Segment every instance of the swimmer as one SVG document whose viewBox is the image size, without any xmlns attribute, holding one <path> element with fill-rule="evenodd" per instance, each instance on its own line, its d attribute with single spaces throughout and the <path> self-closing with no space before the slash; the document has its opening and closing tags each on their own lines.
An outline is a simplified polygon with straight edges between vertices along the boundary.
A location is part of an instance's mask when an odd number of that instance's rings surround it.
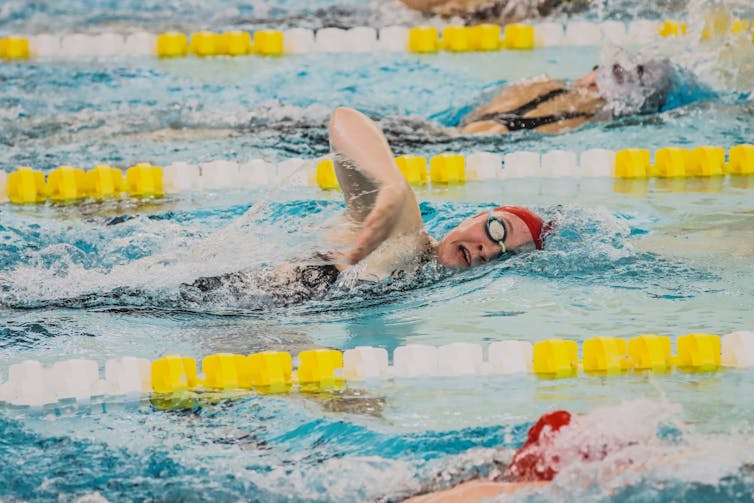
<svg viewBox="0 0 754 503">
<path fill-rule="evenodd" d="M 542 77 L 531 79 L 506 87 L 488 103 L 474 110 L 461 120 L 460 129 L 461 134 L 488 134 L 505 133 L 523 130 L 535 130 L 547 133 L 555 133 L 578 127 L 588 122 L 599 121 L 626 115 L 655 113 L 659 112 L 665 103 L 671 86 L 672 68 L 668 61 L 655 59 L 643 60 L 625 55 L 611 63 L 598 66 L 569 85 L 563 81 Z"/>
<path fill-rule="evenodd" d="M 553 445 L 561 429 L 568 426 L 575 427 L 577 423 L 568 411 L 560 410 L 545 414 L 529 429 L 525 443 L 517 450 L 508 466 L 490 480 L 475 480 L 462 483 L 450 489 L 426 494 L 406 499 L 403 503 L 436 503 L 462 501 L 466 503 L 478 502 L 488 498 L 496 498 L 495 501 L 500 501 L 500 497 L 506 494 L 512 494 L 525 489 L 532 489 L 546 485 L 552 481 L 560 469 L 570 460 L 578 459 L 584 462 L 599 461 L 607 456 L 607 449 L 604 445 L 597 449 L 585 449 L 575 457 L 567 453 L 557 453 Z"/>
<path fill-rule="evenodd" d="M 307 264 L 284 264 L 270 271 L 238 272 L 210 278 L 200 278 L 190 285 L 183 285 L 182 295 L 186 300 L 199 301 L 221 290 L 214 300 L 221 302 L 225 291 L 237 296 L 253 288 L 269 291 L 272 305 L 289 305 L 322 296 L 344 271 L 351 270 L 358 281 L 381 281 L 398 273 L 412 273 L 428 262 L 435 261 L 448 268 L 462 269 L 488 263 L 506 255 L 543 249 L 548 227 L 537 214 L 521 206 L 497 206 L 466 219 L 439 241 L 431 237 L 425 229 L 415 194 L 395 163 L 393 152 L 378 125 L 362 113 L 350 108 L 337 108 L 332 115 L 329 126 L 330 141 L 334 156 L 335 171 L 345 199 L 346 211 L 327 237 L 340 251 L 319 254 Z"/>
<path fill-rule="evenodd" d="M 544 17 L 558 12 L 563 13 L 571 13 L 586 10 L 589 6 L 591 0 L 400 0 L 403 4 L 422 13 L 450 17 L 461 17 L 467 24 L 480 23 L 494 23 L 504 25 L 524 20 Z"/>
<path fill-rule="evenodd" d="M 494 501 L 505 501 L 505 496 L 516 495 L 517 501 L 532 496 L 532 492 L 541 491 L 560 476 L 559 485 L 585 489 L 593 484 L 600 485 L 607 495 L 625 485 L 642 479 L 644 473 L 653 473 L 660 465 L 667 473 L 680 472 L 687 464 L 694 472 L 708 464 L 704 459 L 711 459 L 709 450 L 700 450 L 691 443 L 679 441 L 678 432 L 663 439 L 656 421 L 658 411 L 649 407 L 644 417 L 617 417 L 613 408 L 583 416 L 560 410 L 547 413 L 540 417 L 528 431 L 525 442 L 507 463 L 493 458 L 489 470 L 475 471 L 486 475 L 472 475 L 449 489 L 439 490 L 428 488 L 422 494 L 403 500 L 403 503 L 480 502 L 490 498 Z M 754 444 L 754 439 L 735 438 L 721 445 L 714 442 L 709 445 L 720 452 L 730 453 L 733 446 L 741 446 L 743 452 L 749 451 Z M 444 472 L 438 481 L 452 480 L 453 473 Z M 740 467 L 749 472 L 752 466 L 747 458 Z M 658 449 L 657 440 L 662 444 L 662 451 Z"/>
</svg>

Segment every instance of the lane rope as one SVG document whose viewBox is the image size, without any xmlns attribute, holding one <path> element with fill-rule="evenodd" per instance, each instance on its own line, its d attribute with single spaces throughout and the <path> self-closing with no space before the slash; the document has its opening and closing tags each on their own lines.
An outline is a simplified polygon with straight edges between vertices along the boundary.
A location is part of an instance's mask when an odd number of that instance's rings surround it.
<svg viewBox="0 0 754 503">
<path fill-rule="evenodd" d="M 581 345 L 572 340 L 552 339 L 536 342 L 509 340 L 490 343 L 485 353 L 479 344 L 460 342 L 439 346 L 412 344 L 396 347 L 389 362 L 387 349 L 363 346 L 348 350 L 318 349 L 302 351 L 295 356 L 285 351 L 265 351 L 248 355 L 221 353 L 202 357 L 200 371 L 194 358 L 173 354 L 150 361 L 144 358 L 124 357 L 106 360 L 102 376 L 98 362 L 84 359 L 64 360 L 45 365 L 37 360 L 28 360 L 8 366 L 5 382 L 0 380 L 0 401 L 10 406 L 38 408 L 63 402 L 85 405 L 96 399 L 120 398 L 135 401 L 151 396 L 214 391 L 254 391 L 265 394 L 334 389 L 349 383 L 365 386 L 391 379 L 427 378 L 511 374 L 533 374 L 541 378 L 572 378 L 582 375 L 616 376 L 639 372 L 668 373 L 678 370 L 703 374 L 717 372 L 724 368 L 754 368 L 754 332 L 738 331 L 722 336 L 704 333 L 687 334 L 676 338 L 674 355 L 670 337 L 646 334 L 631 338 L 597 337 L 585 340 Z"/>
<path fill-rule="evenodd" d="M 685 22 L 669 19 L 663 21 L 637 20 L 626 23 L 615 21 L 600 22 L 578 21 L 566 23 L 550 22 L 531 24 L 520 23 L 501 26 L 496 24 L 423 26 L 390 26 L 378 29 L 364 25 L 347 29 L 335 28 L 273 30 L 215 32 L 203 31 L 188 34 L 174 31 L 159 33 L 138 32 L 125 35 L 117 33 L 55 35 L 43 34 L 29 36 L 13 35 L 0 38 L 0 60 L 15 61 L 38 57 L 63 59 L 123 56 L 151 56 L 165 58 L 227 56 L 276 56 L 315 53 L 382 52 L 410 52 L 419 54 L 477 52 L 508 50 L 529 50 L 543 47 L 566 46 L 600 46 L 607 42 L 623 46 L 653 44 L 664 38 L 682 39 L 691 35 Z M 752 23 L 746 19 L 710 19 L 696 32 L 702 41 L 726 36 L 743 37 L 754 40 Z"/>
<path fill-rule="evenodd" d="M 654 154 L 654 164 L 649 149 L 626 149 L 622 150 L 590 149 L 579 153 L 557 149 L 543 154 L 523 151 L 504 154 L 478 152 L 467 155 L 443 152 L 428 159 L 422 156 L 406 155 L 395 157 L 396 164 L 409 183 L 416 187 L 429 185 L 443 187 L 478 180 L 529 178 L 614 178 L 616 191 L 647 190 L 647 184 L 622 182 L 645 182 L 650 179 L 668 181 L 701 178 L 720 182 L 727 175 L 738 177 L 754 175 L 754 144 L 742 144 L 730 148 L 727 155 L 721 146 L 701 146 L 690 149 L 675 147 L 660 148 Z M 220 160 L 210 161 L 198 165 L 180 162 L 161 167 L 140 163 L 123 171 L 105 164 L 98 165 L 88 171 L 70 166 L 60 166 L 46 174 L 31 167 L 20 167 L 13 173 L 0 172 L 0 202 L 9 201 L 16 204 L 32 204 L 127 197 L 160 197 L 166 194 L 198 190 L 245 188 L 274 185 L 301 186 L 316 186 L 324 190 L 339 190 L 332 158 L 291 159 L 275 164 L 259 159 L 242 162 Z"/>
</svg>

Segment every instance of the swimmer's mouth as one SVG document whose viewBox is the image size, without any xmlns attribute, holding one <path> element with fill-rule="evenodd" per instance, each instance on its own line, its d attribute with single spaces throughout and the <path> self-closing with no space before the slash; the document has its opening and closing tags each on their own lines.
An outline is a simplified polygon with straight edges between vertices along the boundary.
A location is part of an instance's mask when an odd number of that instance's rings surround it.
<svg viewBox="0 0 754 503">
<path fill-rule="evenodd" d="M 463 245 L 459 245 L 459 251 L 460 251 L 465 262 L 467 267 L 471 267 L 471 259 L 469 251 Z"/>
</svg>

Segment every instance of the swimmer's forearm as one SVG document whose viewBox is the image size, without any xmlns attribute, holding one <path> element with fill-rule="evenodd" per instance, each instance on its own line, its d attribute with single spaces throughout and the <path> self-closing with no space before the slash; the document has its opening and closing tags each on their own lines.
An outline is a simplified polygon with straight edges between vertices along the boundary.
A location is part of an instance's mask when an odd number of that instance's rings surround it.
<svg viewBox="0 0 754 503">
<path fill-rule="evenodd" d="M 480 502 L 488 498 L 496 497 L 495 501 L 502 501 L 501 496 L 505 494 L 512 494 L 523 489 L 534 489 L 548 483 L 549 482 L 523 482 L 519 483 L 511 482 L 494 482 L 477 480 L 460 484 L 452 489 L 419 496 L 406 500 L 402 503 L 443 503 L 456 502 L 473 503 Z"/>
<path fill-rule="evenodd" d="M 349 264 L 356 264 L 365 258 L 388 238 L 400 220 L 408 194 L 405 194 L 399 186 L 392 185 L 380 190 L 374 207 L 363 222 L 363 227 L 357 236 L 353 247 L 348 253 L 346 258 Z"/>
</svg>

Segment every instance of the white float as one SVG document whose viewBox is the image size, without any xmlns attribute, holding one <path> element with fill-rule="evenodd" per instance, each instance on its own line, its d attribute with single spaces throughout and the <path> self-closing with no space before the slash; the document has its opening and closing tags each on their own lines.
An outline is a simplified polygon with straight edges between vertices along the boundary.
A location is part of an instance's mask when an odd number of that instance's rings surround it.
<svg viewBox="0 0 754 503">
<path fill-rule="evenodd" d="M 59 36 L 48 34 L 38 34 L 40 35 L 33 36 L 29 38 L 29 47 L 31 55 L 42 57 L 58 57 L 61 53 L 61 44 Z"/>
<path fill-rule="evenodd" d="M 346 34 L 346 46 L 345 50 L 352 52 L 371 52 L 377 49 L 377 32 L 375 28 L 362 26 L 349 29 Z"/>
<path fill-rule="evenodd" d="M 46 372 L 41 363 L 35 360 L 28 360 L 10 366 L 8 372 L 8 380 L 5 386 L 5 401 L 13 405 L 38 408 L 48 404 L 55 403 L 56 399 L 53 391 L 45 385 Z"/>
<path fill-rule="evenodd" d="M 166 193 L 178 193 L 180 192 L 194 190 L 200 187 L 199 176 L 199 170 L 198 166 L 193 165 L 183 162 L 177 162 L 164 167 L 163 170 L 163 188 Z"/>
<path fill-rule="evenodd" d="M 292 158 L 282 162 L 277 165 L 275 179 L 276 183 L 286 186 L 308 186 L 315 177 L 315 172 L 316 160 L 296 158 Z"/>
<path fill-rule="evenodd" d="M 231 161 L 218 160 L 204 163 L 200 165 L 200 169 L 199 184 L 201 188 L 210 189 L 226 188 L 237 187 L 239 179 L 239 167 L 238 163 Z"/>
<path fill-rule="evenodd" d="M 744 331 L 738 331 L 723 336 L 721 340 L 721 364 L 728 367 L 750 367 L 754 366 L 754 332 Z"/>
<path fill-rule="evenodd" d="M 135 397 L 143 394 L 150 393 L 152 389 L 151 378 L 151 362 L 145 358 L 125 357 L 106 360 L 105 369 L 105 381 L 107 382 L 110 394 L 120 396 L 122 395 Z"/>
<path fill-rule="evenodd" d="M 114 33 L 103 33 L 92 38 L 94 46 L 93 54 L 101 56 L 110 56 L 123 55 L 126 51 L 125 44 L 125 40 L 122 35 Z"/>
<path fill-rule="evenodd" d="M 343 354 L 343 375 L 344 379 L 361 380 L 383 378 L 388 375 L 388 353 L 384 348 L 380 348 L 364 346 L 359 346 L 354 349 L 346 350 Z"/>
<path fill-rule="evenodd" d="M 446 376 L 473 375 L 478 373 L 483 362 L 483 357 L 481 345 L 470 343 L 458 342 L 445 345 L 438 348 L 437 353 L 437 375 Z"/>
<path fill-rule="evenodd" d="M 239 182 L 241 186 L 248 187 L 264 186 L 272 184 L 275 177 L 276 171 L 275 165 L 260 159 L 254 159 L 239 165 Z"/>
<path fill-rule="evenodd" d="M 616 156 L 614 151 L 603 149 L 591 149 L 581 152 L 579 163 L 581 175 L 587 177 L 612 177 L 615 170 Z"/>
<path fill-rule="evenodd" d="M 145 32 L 137 32 L 126 36 L 124 44 L 124 50 L 126 54 L 134 56 L 148 56 L 155 55 L 157 51 L 157 36 L 153 34 Z"/>
<path fill-rule="evenodd" d="M 312 30 L 300 28 L 294 28 L 283 31 L 283 47 L 284 53 L 291 54 L 300 54 L 309 53 L 314 50 L 315 40 L 314 33 Z"/>
<path fill-rule="evenodd" d="M 317 30 L 315 37 L 314 51 L 322 53 L 331 53 L 348 52 L 347 48 L 349 39 L 345 30 L 338 28 L 322 28 Z"/>
<path fill-rule="evenodd" d="M 600 28 L 597 24 L 585 21 L 576 21 L 568 24 L 565 35 L 565 44 L 572 46 L 600 46 L 602 42 L 602 33 Z"/>
<path fill-rule="evenodd" d="M 380 29 L 379 36 L 377 44 L 377 48 L 383 51 L 394 52 L 407 52 L 409 35 L 409 30 L 407 27 L 399 26 L 389 26 Z"/>
<path fill-rule="evenodd" d="M 84 403 L 89 402 L 97 389 L 97 384 L 99 380 L 99 372 L 97 362 L 92 360 L 78 359 L 72 359 L 57 362 L 52 365 L 47 371 L 49 385 L 53 390 L 58 401 L 73 399 L 80 403 Z"/>
<path fill-rule="evenodd" d="M 71 34 L 69 35 L 64 35 L 61 39 L 61 55 L 74 58 L 88 56 L 92 56 L 97 54 L 97 48 L 95 42 L 95 38 L 89 35 L 83 34 Z"/>
<path fill-rule="evenodd" d="M 540 170 L 540 156 L 538 153 L 523 151 L 505 154 L 503 164 L 504 165 L 501 178 L 505 179 L 512 178 L 518 178 L 538 176 L 537 174 Z"/>
<path fill-rule="evenodd" d="M 466 171 L 467 179 L 472 180 L 480 180 L 495 179 L 501 176 L 503 159 L 502 155 L 486 152 L 477 152 L 466 157 Z"/>
<path fill-rule="evenodd" d="M 488 348 L 488 356 L 487 361 L 493 372 L 503 374 L 522 373 L 526 373 L 531 371 L 533 367 L 533 345 L 525 341 L 498 341 L 490 344 Z"/>
<path fill-rule="evenodd" d="M 574 177 L 578 175 L 578 166 L 576 153 L 571 151 L 561 150 L 553 150 L 542 155 L 541 162 L 541 167 L 539 172 L 541 177 L 557 178 L 566 177 Z"/>
<path fill-rule="evenodd" d="M 533 29 L 534 33 L 534 41 L 535 47 L 547 47 L 564 45 L 565 41 L 565 34 L 563 26 L 559 23 L 549 22 L 547 23 L 541 23 L 534 25 Z"/>
<path fill-rule="evenodd" d="M 438 348 L 432 346 L 416 344 L 397 347 L 394 351 L 393 356 L 393 372 L 396 377 L 407 377 L 430 376 L 437 375 L 438 369 Z"/>
</svg>

